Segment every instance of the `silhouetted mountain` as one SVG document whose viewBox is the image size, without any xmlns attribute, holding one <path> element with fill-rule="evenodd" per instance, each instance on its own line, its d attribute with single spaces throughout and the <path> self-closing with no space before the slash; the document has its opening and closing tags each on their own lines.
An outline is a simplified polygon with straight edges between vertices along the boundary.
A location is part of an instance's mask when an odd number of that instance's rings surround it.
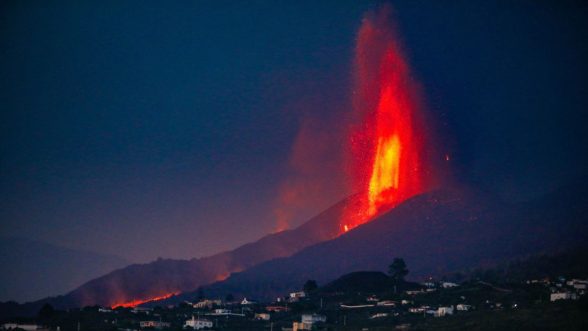
<svg viewBox="0 0 588 331">
<path fill-rule="evenodd" d="M 462 188 L 441 190 L 421 195 L 410 199 L 389 212 L 335 239 L 306 248 L 290 257 L 272 260 L 231 276 L 226 280 L 204 288 L 205 293 L 210 296 L 223 296 L 230 292 L 234 295 L 270 299 L 301 287 L 305 280 L 314 279 L 321 283 L 326 283 L 343 274 L 358 270 L 384 270 L 395 257 L 403 257 L 410 270 L 409 279 L 422 279 L 428 276 L 438 276 L 466 268 L 490 266 L 506 260 L 546 252 L 553 252 L 580 244 L 588 240 L 588 224 L 585 220 L 588 209 L 586 189 L 582 188 L 562 190 L 531 203 L 512 205 L 504 203 L 490 195 Z M 182 297 L 190 298 L 187 293 Z"/>
<path fill-rule="evenodd" d="M 0 276 L 0 301 L 13 300 L 21 302 L 35 300 L 52 295 L 69 291 L 96 277 L 128 265 L 128 261 L 116 256 L 66 248 L 42 242 L 29 240 L 21 238 L 0 238 L 0 263 L 3 267 Z"/>
<path fill-rule="evenodd" d="M 286 257 L 308 246 L 336 237 L 341 231 L 340 219 L 343 212 L 348 208 L 352 208 L 357 205 L 357 198 L 351 197 L 336 204 L 296 229 L 284 231 L 266 236 L 256 242 L 244 245 L 234 250 L 199 259 L 185 260 L 162 259 L 146 264 L 135 264 L 92 280 L 63 296 L 45 299 L 27 305 L 31 308 L 22 311 L 35 311 L 43 304 L 47 302 L 58 308 L 76 307 L 95 304 L 107 306 L 115 305 L 135 300 L 143 300 L 168 294 L 194 290 L 202 286 L 224 279 L 234 272 L 241 271 L 263 262 L 279 257 Z"/>
</svg>

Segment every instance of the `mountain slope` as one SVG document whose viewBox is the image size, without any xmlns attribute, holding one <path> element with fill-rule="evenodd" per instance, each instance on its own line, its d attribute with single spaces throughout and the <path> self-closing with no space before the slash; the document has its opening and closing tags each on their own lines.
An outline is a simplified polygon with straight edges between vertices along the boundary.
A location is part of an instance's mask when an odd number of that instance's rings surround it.
<svg viewBox="0 0 588 331">
<path fill-rule="evenodd" d="M 203 290 L 210 296 L 222 296 L 228 293 L 261 299 L 272 299 L 289 291 L 299 289 L 307 279 L 314 279 L 323 284 L 343 274 L 359 270 L 384 270 L 394 257 L 403 257 L 411 271 L 409 278 L 417 279 L 473 267 L 488 266 L 508 259 L 545 252 L 551 252 L 583 243 L 588 237 L 588 227 L 584 216 L 588 210 L 588 202 L 585 190 L 565 190 L 528 204 L 520 205 L 509 205 L 482 193 L 464 189 L 450 189 L 424 194 L 410 199 L 389 212 L 335 239 L 309 247 L 288 258 L 272 260 L 232 276 L 226 280 L 207 287 Z"/>
<path fill-rule="evenodd" d="M 70 249 L 42 242 L 29 240 L 21 238 L 0 238 L 0 265 L 5 267 L 4 272 L 0 273 L 0 300 L 31 301 L 57 293 L 65 293 L 96 277 L 128 265 L 128 261 L 116 256 L 108 255 L 85 251 Z"/>
<path fill-rule="evenodd" d="M 162 259 L 146 264 L 135 264 L 92 280 L 63 296 L 52 298 L 34 303 L 37 307 L 42 302 L 49 302 L 58 307 L 73 307 L 97 304 L 107 306 L 117 305 L 136 300 L 144 300 L 169 294 L 193 290 L 203 285 L 209 284 L 226 278 L 232 273 L 244 270 L 265 261 L 280 257 L 286 257 L 308 246 L 336 237 L 341 231 L 339 220 L 342 213 L 348 208 L 352 208 L 357 205 L 357 197 L 351 197 L 336 204 L 298 228 L 277 233 L 266 236 L 256 242 L 244 245 L 234 250 L 199 259 L 185 260 Z"/>
</svg>

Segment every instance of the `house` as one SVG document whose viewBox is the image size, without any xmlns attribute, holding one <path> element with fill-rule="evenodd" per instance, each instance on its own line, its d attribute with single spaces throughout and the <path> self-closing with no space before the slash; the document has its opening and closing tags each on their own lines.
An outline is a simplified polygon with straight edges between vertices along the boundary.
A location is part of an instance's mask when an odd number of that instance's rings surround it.
<svg viewBox="0 0 588 331">
<path fill-rule="evenodd" d="M 448 315 L 452 315 L 454 311 L 453 305 L 449 307 L 439 307 L 436 312 L 435 317 L 442 317 Z"/>
<path fill-rule="evenodd" d="M 413 307 L 409 308 L 409 312 L 412 313 L 423 313 L 429 308 L 425 306 L 420 306 L 422 307 Z"/>
<path fill-rule="evenodd" d="M 456 310 L 461 311 L 468 311 L 472 309 L 472 306 L 471 305 L 463 304 L 459 304 L 456 306 Z"/>
<path fill-rule="evenodd" d="M 575 300 L 578 298 L 577 297 L 576 293 L 566 292 L 568 291 L 564 292 L 559 292 L 551 293 L 550 297 L 550 301 L 552 302 L 560 300 Z"/>
<path fill-rule="evenodd" d="M 232 312 L 228 309 L 218 308 L 214 310 L 214 312 L 210 315 L 230 315 L 231 313 Z"/>
<path fill-rule="evenodd" d="M 313 324 L 320 322 L 326 322 L 326 316 L 317 314 L 303 314 L 301 317 L 301 322 L 293 322 L 293 326 L 292 330 L 294 331 L 303 330 L 312 330 L 313 326 Z"/>
<path fill-rule="evenodd" d="M 396 302 L 389 300 L 382 300 L 384 301 L 377 302 L 377 306 L 395 306 L 396 304 Z"/>
<path fill-rule="evenodd" d="M 322 322 L 326 322 L 327 319 L 326 316 L 318 314 L 303 314 L 301 317 L 301 321 L 304 323 L 315 324 L 313 323 Z"/>
<path fill-rule="evenodd" d="M 388 316 L 390 314 L 386 313 L 377 313 L 373 315 L 370 318 L 370 319 L 383 318 Z"/>
<path fill-rule="evenodd" d="M 301 299 L 306 297 L 306 293 L 304 291 L 301 291 L 297 292 L 293 292 L 289 294 L 289 298 L 287 299 L 291 302 L 296 302 L 300 300 Z"/>
<path fill-rule="evenodd" d="M 254 315 L 254 319 L 259 320 L 269 321 L 270 319 L 270 314 L 268 313 L 257 313 Z"/>
<path fill-rule="evenodd" d="M 573 279 L 569 281 L 567 281 L 567 285 L 572 287 L 578 290 L 584 290 L 588 289 L 588 282 L 587 280 Z"/>
<path fill-rule="evenodd" d="M 16 329 L 28 331 L 41 331 L 48 330 L 48 329 L 36 324 L 26 324 L 10 323 L 6 323 L 2 325 L 2 329 L 5 330 L 12 330 Z"/>
<path fill-rule="evenodd" d="M 171 326 L 171 324 L 167 322 L 155 321 L 140 321 L 140 327 L 143 328 L 153 328 L 158 329 L 167 328 Z"/>
<path fill-rule="evenodd" d="M 213 326 L 213 322 L 209 320 L 203 319 L 195 319 L 193 315 L 191 319 L 186 321 L 184 327 L 186 328 L 190 327 L 196 330 L 208 328 L 212 328 Z"/>
<path fill-rule="evenodd" d="M 406 293 L 408 295 L 416 295 L 424 293 L 426 293 L 422 290 L 407 290 Z"/>
<path fill-rule="evenodd" d="M 305 323 L 301 322 L 298 322 L 294 321 L 293 324 L 292 331 L 305 330 L 312 330 L 312 324 Z"/>
<path fill-rule="evenodd" d="M 297 292 L 291 292 L 289 295 L 290 298 L 302 298 L 306 297 L 306 293 L 304 291 L 301 291 Z"/>
<path fill-rule="evenodd" d="M 248 305 L 255 304 L 255 302 L 251 300 L 247 300 L 247 298 L 245 298 L 241 301 L 241 305 Z"/>
<path fill-rule="evenodd" d="M 450 282 L 442 282 L 441 285 L 442 288 L 450 288 L 459 286 L 458 284 Z"/>
<path fill-rule="evenodd" d="M 214 307 L 215 306 L 219 306 L 222 304 L 221 300 L 212 300 L 204 299 L 206 300 L 202 300 L 192 305 L 194 308 L 198 308 L 201 309 L 206 308 L 210 309 Z"/>
</svg>

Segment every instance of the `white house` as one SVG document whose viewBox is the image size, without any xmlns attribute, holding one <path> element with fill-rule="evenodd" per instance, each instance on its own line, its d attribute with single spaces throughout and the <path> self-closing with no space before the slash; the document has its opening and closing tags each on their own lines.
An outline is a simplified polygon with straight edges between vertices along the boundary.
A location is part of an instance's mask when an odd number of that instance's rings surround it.
<svg viewBox="0 0 588 331">
<path fill-rule="evenodd" d="M 172 325 L 168 322 L 155 321 L 151 320 L 152 321 L 140 321 L 140 327 L 143 328 L 152 328 L 159 329 L 171 327 L 169 326 Z"/>
<path fill-rule="evenodd" d="M 326 316 L 317 314 L 303 314 L 301 318 L 301 322 L 304 323 L 309 324 L 313 324 L 319 322 L 326 322 Z"/>
<path fill-rule="evenodd" d="M 452 315 L 454 311 L 453 305 L 449 307 L 439 307 L 436 312 L 435 316 L 438 317 L 442 317 L 448 315 Z"/>
<path fill-rule="evenodd" d="M 459 304 L 456 306 L 456 310 L 461 311 L 468 311 L 472 309 L 472 306 L 471 305 L 463 304 Z"/>
<path fill-rule="evenodd" d="M 577 299 L 577 295 L 575 293 L 567 292 L 554 292 L 556 293 L 551 293 L 550 298 L 550 300 L 551 302 L 559 300 L 568 300 L 572 299 L 573 300 Z"/>
<path fill-rule="evenodd" d="M 297 292 L 292 292 L 289 294 L 290 298 L 302 298 L 306 297 L 306 293 L 304 291 L 301 291 Z"/>
<path fill-rule="evenodd" d="M 229 315 L 231 314 L 231 310 L 222 308 L 218 308 L 214 310 L 214 312 L 210 315 Z"/>
<path fill-rule="evenodd" d="M 256 303 L 253 301 L 247 300 L 247 298 L 245 298 L 241 301 L 241 305 L 250 305 Z"/>
<path fill-rule="evenodd" d="M 441 285 L 444 288 L 448 288 L 457 287 L 458 285 L 458 284 L 450 282 L 442 282 Z"/>
<path fill-rule="evenodd" d="M 191 319 L 186 321 L 184 327 L 186 328 L 190 327 L 196 330 L 208 328 L 212 328 L 213 326 L 213 322 L 209 320 L 203 319 L 195 319 L 193 315 Z"/>
<path fill-rule="evenodd" d="M 215 306 L 219 306 L 222 304 L 221 300 L 213 300 L 205 299 L 193 304 L 193 307 L 203 309 L 201 308 L 206 308 L 210 309 Z"/>
<path fill-rule="evenodd" d="M 6 323 L 2 326 L 4 330 L 21 329 L 27 331 L 28 331 L 49 330 L 41 326 L 34 324 L 24 324 L 10 323 Z"/>
</svg>

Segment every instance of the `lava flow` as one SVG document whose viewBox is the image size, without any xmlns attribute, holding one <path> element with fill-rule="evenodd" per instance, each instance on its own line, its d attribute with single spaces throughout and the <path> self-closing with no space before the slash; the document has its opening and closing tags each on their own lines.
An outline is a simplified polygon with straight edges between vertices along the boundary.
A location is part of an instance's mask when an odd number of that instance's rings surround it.
<svg viewBox="0 0 588 331">
<path fill-rule="evenodd" d="M 119 307 L 127 308 L 134 307 L 138 306 L 145 303 L 157 301 L 166 299 L 178 294 L 179 293 L 168 293 L 163 295 L 155 297 L 144 299 L 138 299 L 120 303 L 118 303 L 111 305 L 112 310 L 113 309 Z"/>
<path fill-rule="evenodd" d="M 354 160 L 353 173 L 353 181 L 357 191 L 364 192 L 359 206 L 347 212 L 342 223 L 342 228 L 345 232 L 372 219 L 378 214 L 388 210 L 414 195 L 421 193 L 426 189 L 423 148 L 425 130 L 419 102 L 417 83 L 413 80 L 410 71 L 390 22 L 391 8 L 385 5 L 376 13 L 372 13 L 364 18 L 357 37 L 355 65 L 356 65 L 356 81 L 354 93 L 354 110 L 361 123 L 351 132 L 351 143 Z"/>
</svg>

